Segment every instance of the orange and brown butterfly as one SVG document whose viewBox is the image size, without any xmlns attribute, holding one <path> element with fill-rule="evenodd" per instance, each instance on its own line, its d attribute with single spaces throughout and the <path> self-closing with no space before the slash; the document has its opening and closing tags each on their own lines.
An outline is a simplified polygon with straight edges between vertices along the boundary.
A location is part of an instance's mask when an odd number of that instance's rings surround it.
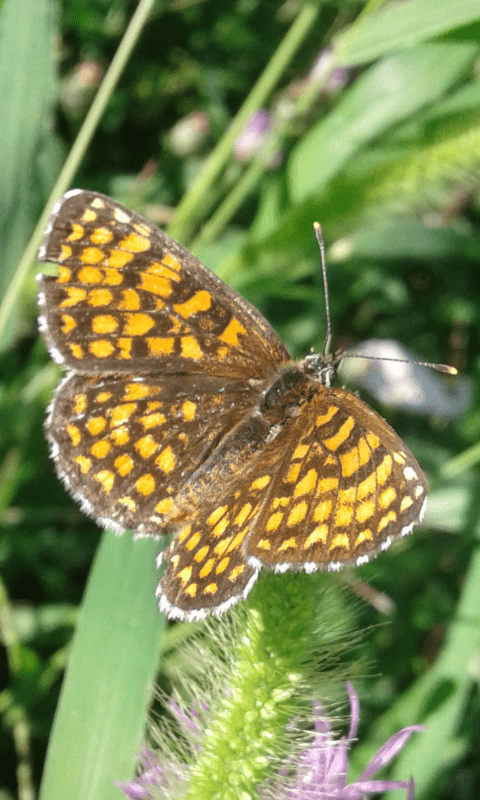
<svg viewBox="0 0 480 800">
<path fill-rule="evenodd" d="M 223 611 L 247 595 L 263 567 L 273 570 L 337 570 L 346 565 L 362 565 L 397 538 L 408 534 L 425 513 L 427 482 L 414 456 L 387 423 L 352 392 L 331 386 L 340 358 L 313 354 L 297 364 L 262 314 L 168 236 L 107 197 L 90 191 L 70 190 L 53 209 L 38 260 L 59 263 L 59 276 L 39 276 L 40 327 L 53 358 L 68 371 L 53 397 L 46 428 L 58 474 L 84 511 L 103 525 L 119 531 L 131 529 L 140 535 L 173 534 L 171 543 L 159 558 L 166 568 L 158 588 L 160 607 L 169 617 L 192 620 Z"/>
</svg>

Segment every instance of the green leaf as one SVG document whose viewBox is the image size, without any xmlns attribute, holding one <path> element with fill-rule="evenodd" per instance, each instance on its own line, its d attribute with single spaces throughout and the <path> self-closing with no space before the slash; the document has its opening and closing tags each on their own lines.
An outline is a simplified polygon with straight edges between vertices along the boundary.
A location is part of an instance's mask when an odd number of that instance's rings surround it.
<svg viewBox="0 0 480 800">
<path fill-rule="evenodd" d="M 320 193 L 355 154 L 369 142 L 381 135 L 384 131 L 440 97 L 460 78 L 475 57 L 478 51 L 477 45 L 444 42 L 424 45 L 384 60 L 364 73 L 345 94 L 335 109 L 306 135 L 292 153 L 288 166 L 290 189 L 295 203 L 301 202 L 309 196 Z"/>
<path fill-rule="evenodd" d="M 335 41 L 335 50 L 343 66 L 356 65 L 372 61 L 386 54 L 419 44 L 423 41 L 446 34 L 454 30 L 480 20 L 480 8 L 477 0 L 425 0 L 413 0 L 396 4 L 391 4 L 377 13 L 368 15 L 362 24 L 355 23 L 352 27 L 338 36 Z"/>
<path fill-rule="evenodd" d="M 431 109 L 429 114 L 426 118 L 436 119 L 442 116 L 460 114 L 471 111 L 477 112 L 480 105 L 480 80 L 478 78 L 461 87 Z"/>
<path fill-rule="evenodd" d="M 442 651 L 433 668 L 404 695 L 403 701 L 407 700 L 416 714 L 411 716 L 410 725 L 419 713 L 422 717 L 421 721 L 427 726 L 427 731 L 411 740 L 395 762 L 392 779 L 405 778 L 415 767 L 415 779 L 419 786 L 415 795 L 418 800 L 432 796 L 429 791 L 432 787 L 432 783 L 442 770 L 463 755 L 467 745 L 458 739 L 458 725 L 474 680 L 472 670 L 478 659 L 478 633 L 480 629 L 480 554 L 476 551 L 464 579 L 462 594 Z M 397 793 L 392 792 L 385 795 L 385 800 L 394 800 Z M 425 697 L 430 699 L 429 707 L 425 709 Z"/>
<path fill-rule="evenodd" d="M 36 161 L 40 143 L 46 134 L 46 122 L 53 96 L 54 78 L 54 4 L 48 0 L 5 0 L 0 12 L 0 105 L 2 112 L 0 119 L 0 262 L 2 266 L 0 273 L 0 299 L 4 295 L 30 233 L 36 210 L 32 205 L 35 197 Z"/>
<path fill-rule="evenodd" d="M 117 536 L 108 530 L 104 535 L 89 581 L 51 736 L 40 797 L 44 800 L 118 800 L 119 792 L 113 781 L 131 778 L 144 729 L 145 720 L 158 663 L 164 622 L 155 599 L 155 589 L 158 578 L 154 565 L 159 548 L 158 541 L 150 538 L 133 541 L 130 535 Z"/>
<path fill-rule="evenodd" d="M 427 261 L 459 257 L 468 258 L 480 262 L 480 242 L 467 230 L 439 227 L 430 227 L 414 217 L 405 216 L 382 219 L 378 222 L 360 227 L 349 239 L 348 257 L 385 260 L 394 259 L 423 259 Z M 330 259 L 334 255 L 330 250 Z M 342 260 L 339 254 L 338 260 Z"/>
</svg>

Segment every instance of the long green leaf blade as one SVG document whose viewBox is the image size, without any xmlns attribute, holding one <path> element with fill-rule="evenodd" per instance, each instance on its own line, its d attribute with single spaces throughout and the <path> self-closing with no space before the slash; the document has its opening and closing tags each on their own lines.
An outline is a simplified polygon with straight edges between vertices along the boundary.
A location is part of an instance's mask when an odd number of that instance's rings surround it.
<svg viewBox="0 0 480 800">
<path fill-rule="evenodd" d="M 120 797 L 113 781 L 131 778 L 142 737 L 146 715 L 157 668 L 164 623 L 155 599 L 155 589 L 158 578 L 154 565 L 159 546 L 158 541 L 151 539 L 132 540 L 130 535 L 118 536 L 107 530 L 91 573 L 62 691 L 50 743 L 40 797 L 44 800 L 106 800 Z"/>
</svg>

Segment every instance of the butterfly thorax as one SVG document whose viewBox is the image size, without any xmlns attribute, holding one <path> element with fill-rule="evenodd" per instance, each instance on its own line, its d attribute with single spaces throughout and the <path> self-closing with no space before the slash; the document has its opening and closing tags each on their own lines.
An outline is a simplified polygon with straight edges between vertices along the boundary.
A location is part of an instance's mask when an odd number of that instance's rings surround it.
<svg viewBox="0 0 480 800">
<path fill-rule="evenodd" d="M 334 383 L 341 358 L 338 354 L 327 356 L 317 353 L 312 353 L 302 361 L 285 367 L 264 393 L 263 401 L 260 408 L 263 414 L 278 408 L 288 411 L 289 407 L 300 405 L 312 397 L 318 390 L 318 383 L 325 387 L 329 387 Z"/>
<path fill-rule="evenodd" d="M 260 411 L 268 416 L 274 414 L 276 410 L 282 409 L 285 414 L 289 407 L 294 407 L 300 404 L 312 394 L 314 390 L 312 381 L 302 370 L 300 364 L 285 368 L 280 375 L 274 381 L 265 392 L 260 407 Z"/>
</svg>

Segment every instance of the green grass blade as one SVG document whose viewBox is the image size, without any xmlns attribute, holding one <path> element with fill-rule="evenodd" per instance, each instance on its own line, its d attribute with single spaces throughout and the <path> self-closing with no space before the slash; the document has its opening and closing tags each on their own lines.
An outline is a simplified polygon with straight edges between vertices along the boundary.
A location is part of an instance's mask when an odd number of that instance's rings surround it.
<svg viewBox="0 0 480 800">
<path fill-rule="evenodd" d="M 155 567 L 155 557 L 159 549 L 158 541 L 151 539 L 132 540 L 131 535 L 116 536 L 108 530 L 104 536 L 91 573 L 51 736 L 40 796 L 42 800 L 107 800 L 119 797 L 119 790 L 114 785 L 113 780 L 124 780 L 132 776 L 157 668 L 165 618 L 159 613 L 155 595 L 158 573 Z"/>
<path fill-rule="evenodd" d="M 478 550 L 473 556 L 465 581 L 461 598 L 444 647 L 440 656 L 432 670 L 405 695 L 412 711 L 412 719 L 420 711 L 422 715 L 421 722 L 428 727 L 427 732 L 411 740 L 395 763 L 393 780 L 415 771 L 415 779 L 418 784 L 416 795 L 417 800 L 430 796 L 431 784 L 453 759 L 458 758 L 465 748 L 458 736 L 458 728 L 473 679 L 475 665 L 478 661 L 478 650 L 480 639 L 480 554 Z M 384 800 L 394 800 L 396 794 L 388 793 Z M 428 700 L 429 710 L 424 708 Z"/>
<path fill-rule="evenodd" d="M 0 293 L 0 346 L 5 345 L 8 322 L 17 302 L 22 287 L 36 255 L 52 206 L 69 187 L 84 157 L 95 131 L 135 45 L 150 15 L 154 0 L 139 0 L 137 8 L 119 46 L 67 158 L 35 229 L 19 263 L 17 263 L 25 242 L 25 237 L 21 240 L 22 245 L 12 261 L 12 279 L 4 296 Z M 19 205 L 19 213 L 28 206 L 29 195 Z M 9 87 L 11 83 L 11 70 L 6 67 L 5 72 Z M 35 72 L 38 67 L 30 64 L 30 70 Z M 18 240 L 15 229 L 13 242 Z M 30 167 L 29 174 L 33 173 L 34 168 Z M 1 232 L 1 215 L 0 217 L 0 234 Z M 15 19 L 17 19 L 18 7 L 17 8 Z M 7 0 L 11 5 L 13 0 Z"/>
<path fill-rule="evenodd" d="M 478 52 L 477 44 L 441 42 L 422 46 L 384 60 L 367 71 L 345 94 L 335 109 L 306 135 L 294 150 L 287 166 L 292 196 L 296 204 L 323 190 L 355 153 L 393 126 L 440 97 L 461 77 Z"/>
<path fill-rule="evenodd" d="M 188 238 L 195 223 L 201 219 L 201 210 L 204 205 L 204 199 L 230 159 L 233 145 L 253 113 L 266 103 L 271 93 L 317 18 L 320 9 L 316 3 L 306 2 L 295 19 L 280 45 L 226 131 L 210 155 L 204 167 L 176 209 L 175 217 L 169 231 L 173 238 L 184 241 Z"/>
<path fill-rule="evenodd" d="M 362 26 L 355 24 L 354 36 L 351 28 L 338 36 L 335 43 L 335 49 L 343 65 L 357 65 L 369 62 L 389 53 L 417 45 L 423 41 L 446 34 L 451 31 L 472 24 L 480 19 L 480 7 L 477 0 L 435 0 L 414 0 L 398 4 L 391 4 L 386 8 L 366 16 Z"/>
<path fill-rule="evenodd" d="M 2 112 L 0 119 L 0 247 L 0 300 L 11 283 L 19 259 L 30 233 L 36 210 L 34 206 L 37 150 L 46 132 L 45 122 L 54 93 L 53 44 L 54 12 L 51 0 L 5 0 L 0 12 L 0 105 Z M 15 329 L 10 323 L 17 310 L 12 306 L 0 337 L 1 348 L 5 347 L 10 341 Z"/>
</svg>

